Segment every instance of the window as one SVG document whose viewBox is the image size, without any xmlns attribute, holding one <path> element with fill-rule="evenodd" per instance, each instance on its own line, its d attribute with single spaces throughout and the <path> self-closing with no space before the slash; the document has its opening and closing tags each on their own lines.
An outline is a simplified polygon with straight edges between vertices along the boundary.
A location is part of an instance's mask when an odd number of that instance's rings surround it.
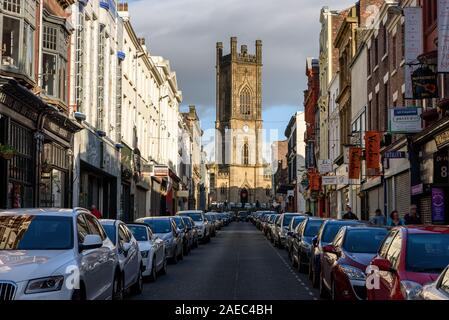
<svg viewBox="0 0 449 320">
<path fill-rule="evenodd" d="M 86 215 L 86 220 L 89 226 L 90 232 L 91 234 L 98 235 L 103 239 L 101 240 L 105 240 L 107 236 L 106 235 L 103 229 L 99 223 L 94 217 L 90 215 Z"/>
<path fill-rule="evenodd" d="M 240 98 L 240 113 L 243 115 L 250 115 L 251 113 L 251 97 L 249 89 L 246 87 L 241 91 Z"/>
<path fill-rule="evenodd" d="M 80 214 L 77 218 L 77 225 L 78 241 L 80 244 L 84 242 L 85 237 L 90 233 L 89 230 L 88 226 L 85 220 L 84 215 Z"/>
<path fill-rule="evenodd" d="M 397 37 L 395 34 L 392 38 L 392 60 L 392 68 L 395 69 L 396 69 L 397 65 L 397 51 L 396 53 L 397 47 Z"/>
<path fill-rule="evenodd" d="M 243 148 L 243 163 L 244 165 L 248 165 L 249 163 L 249 149 L 248 142 L 245 142 Z"/>
<path fill-rule="evenodd" d="M 388 51 L 388 32 L 386 26 L 384 26 L 383 39 L 383 55 L 386 55 Z"/>
<path fill-rule="evenodd" d="M 367 51 L 367 67 L 368 75 L 371 75 L 371 48 L 368 48 Z M 333 108 L 332 109 L 333 111 Z"/>
<path fill-rule="evenodd" d="M 221 186 L 221 193 L 223 196 L 226 192 L 226 186 L 227 185 L 223 184 Z"/>
<path fill-rule="evenodd" d="M 447 269 L 444 276 L 441 281 L 440 285 L 440 289 L 444 291 L 448 294 L 449 294 L 449 269 Z"/>
<path fill-rule="evenodd" d="M 379 62 L 379 51 L 378 38 L 376 37 L 374 41 L 374 65 L 377 66 Z"/>
<path fill-rule="evenodd" d="M 42 79 L 43 87 L 47 94 L 52 97 L 57 98 L 66 103 L 67 103 L 67 51 L 69 36 L 64 27 L 58 24 L 44 20 L 43 27 L 43 36 L 42 41 L 43 45 L 42 68 Z M 46 13 L 47 19 L 53 19 Z"/>
</svg>

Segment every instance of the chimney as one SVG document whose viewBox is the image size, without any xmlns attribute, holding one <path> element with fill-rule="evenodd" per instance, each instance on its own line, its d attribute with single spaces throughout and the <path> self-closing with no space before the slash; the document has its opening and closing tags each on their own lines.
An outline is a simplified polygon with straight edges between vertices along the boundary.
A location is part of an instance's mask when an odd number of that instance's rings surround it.
<svg viewBox="0 0 449 320">
<path fill-rule="evenodd" d="M 232 59 L 236 59 L 237 55 L 237 37 L 231 37 L 231 55 Z"/>
<path fill-rule="evenodd" d="M 256 59 L 258 63 L 262 63 L 262 40 L 256 40 Z"/>
</svg>

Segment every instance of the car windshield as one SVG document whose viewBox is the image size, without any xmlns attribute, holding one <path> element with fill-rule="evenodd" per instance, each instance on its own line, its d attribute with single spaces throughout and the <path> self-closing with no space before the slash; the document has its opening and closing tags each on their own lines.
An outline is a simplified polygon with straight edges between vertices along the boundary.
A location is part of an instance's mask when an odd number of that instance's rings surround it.
<svg viewBox="0 0 449 320">
<path fill-rule="evenodd" d="M 52 216 L 16 215 L 0 216 L 0 250 L 67 250 L 73 248 L 73 228 L 72 217 Z"/>
<path fill-rule="evenodd" d="M 346 234 L 343 246 L 344 249 L 352 253 L 373 253 L 373 254 L 377 252 L 388 231 L 385 229 L 378 228 L 380 229 L 368 229 L 352 230 L 348 230 Z"/>
<path fill-rule="evenodd" d="M 304 231 L 304 236 L 309 237 L 311 237 L 316 236 L 320 228 L 324 221 L 322 220 L 309 220 L 307 223 L 307 224 Z"/>
<path fill-rule="evenodd" d="M 290 223 L 295 216 L 296 218 L 296 215 L 284 215 L 283 221 L 283 225 L 284 227 L 289 226 Z"/>
<path fill-rule="evenodd" d="M 325 229 L 324 227 L 322 238 L 321 240 L 324 242 L 328 243 L 332 242 L 338 232 L 342 227 L 347 225 L 351 225 L 350 223 L 344 224 L 346 223 L 342 223 L 338 222 L 340 223 L 330 223 L 326 224 Z"/>
<path fill-rule="evenodd" d="M 292 224 L 292 230 L 294 230 L 297 226 L 300 223 L 305 220 L 306 217 L 302 216 L 298 216 L 294 217 Z"/>
<path fill-rule="evenodd" d="M 134 236 L 137 241 L 148 241 L 148 237 L 147 228 L 143 226 L 128 225 L 128 227 Z"/>
<path fill-rule="evenodd" d="M 174 217 L 176 218 L 173 218 L 175 222 L 177 227 L 182 230 L 184 229 L 184 225 L 182 219 L 183 218 L 178 217 Z"/>
<path fill-rule="evenodd" d="M 116 242 L 116 230 L 114 225 L 112 224 L 102 224 L 103 227 L 109 239 L 115 244 Z"/>
<path fill-rule="evenodd" d="M 184 216 L 183 220 L 186 225 L 186 226 L 191 227 L 192 227 L 192 225 L 190 219 L 189 219 L 185 217 Z"/>
<path fill-rule="evenodd" d="M 406 266 L 407 271 L 415 272 L 436 273 L 442 272 L 449 262 L 449 234 L 409 234 L 407 243 Z"/>
<path fill-rule="evenodd" d="M 168 219 L 148 219 L 143 221 L 145 222 L 144 223 L 148 224 L 153 231 L 153 232 L 157 234 L 170 233 L 171 231 L 171 227 L 170 220 Z"/>
<path fill-rule="evenodd" d="M 203 221 L 202 215 L 199 213 L 182 213 L 182 215 L 188 216 L 192 218 L 194 221 L 201 222 Z"/>
</svg>

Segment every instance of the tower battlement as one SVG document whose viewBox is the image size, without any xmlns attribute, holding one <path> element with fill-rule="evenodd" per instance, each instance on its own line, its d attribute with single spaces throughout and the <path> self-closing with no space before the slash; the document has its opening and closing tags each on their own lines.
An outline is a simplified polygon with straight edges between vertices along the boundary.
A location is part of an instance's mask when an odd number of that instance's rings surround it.
<svg viewBox="0 0 449 320">
<path fill-rule="evenodd" d="M 241 45 L 240 51 L 238 51 L 237 46 L 238 42 L 237 37 L 231 37 L 230 42 L 230 53 L 226 55 L 223 55 L 223 43 L 218 41 L 216 45 L 217 51 L 217 64 L 229 62 L 233 61 L 238 62 L 249 63 L 262 64 L 262 40 L 256 40 L 255 45 L 255 53 L 251 55 L 248 51 L 248 45 Z"/>
</svg>

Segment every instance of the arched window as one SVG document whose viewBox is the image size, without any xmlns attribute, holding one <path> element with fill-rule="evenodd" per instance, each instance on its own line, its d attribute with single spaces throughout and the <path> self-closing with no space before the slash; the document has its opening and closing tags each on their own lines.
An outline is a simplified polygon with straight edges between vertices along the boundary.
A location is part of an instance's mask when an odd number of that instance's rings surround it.
<svg viewBox="0 0 449 320">
<path fill-rule="evenodd" d="M 251 95 L 249 89 L 246 87 L 241 91 L 240 96 L 240 113 L 243 115 L 250 115 L 251 113 Z"/>
<path fill-rule="evenodd" d="M 248 142 L 245 142 L 243 148 L 243 163 L 244 165 L 248 165 L 249 163 L 249 149 Z"/>
</svg>

